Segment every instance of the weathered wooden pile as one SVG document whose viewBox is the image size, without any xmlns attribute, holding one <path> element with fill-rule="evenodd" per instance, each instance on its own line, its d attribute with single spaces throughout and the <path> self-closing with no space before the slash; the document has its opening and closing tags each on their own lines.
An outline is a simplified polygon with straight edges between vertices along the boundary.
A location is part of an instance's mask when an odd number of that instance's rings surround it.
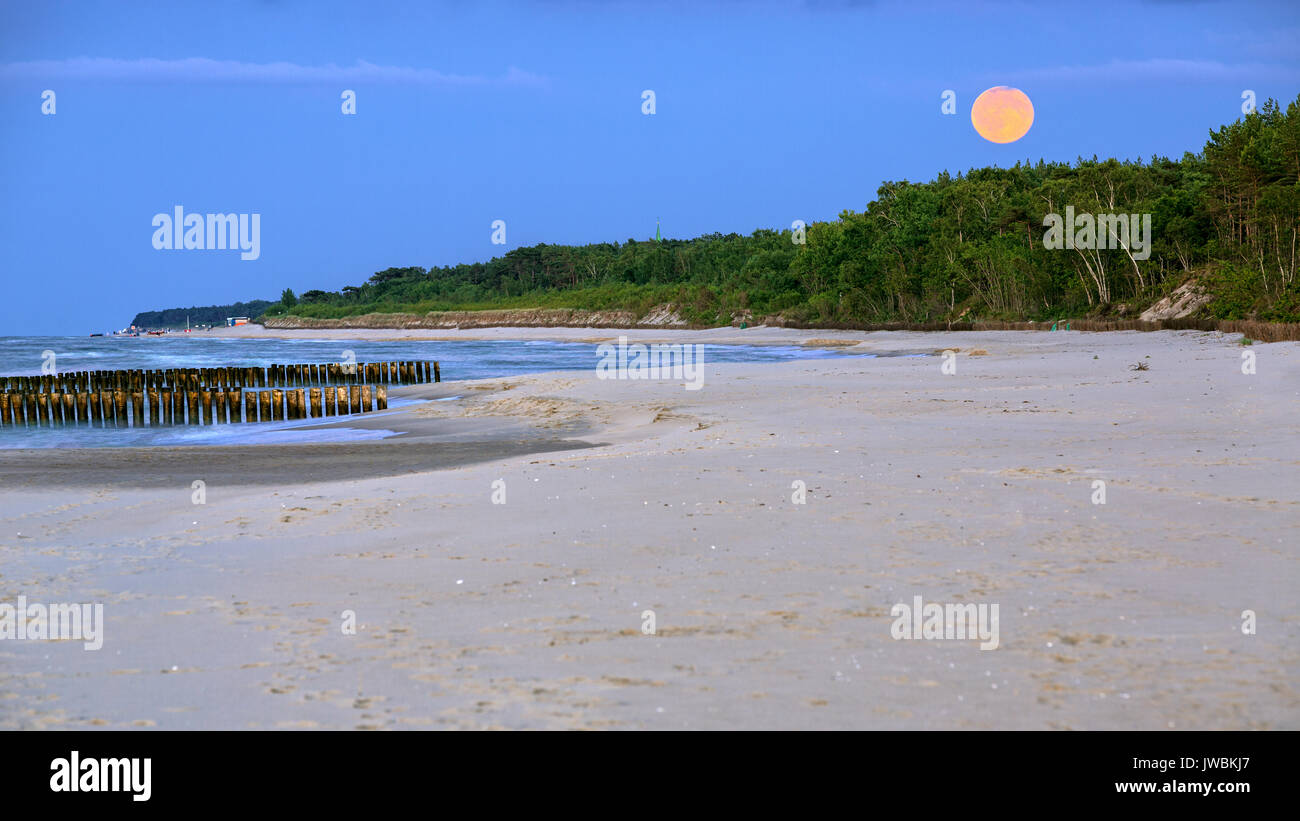
<svg viewBox="0 0 1300 821">
<path fill-rule="evenodd" d="M 342 364 L 289 364 L 264 367 L 230 367 L 151 370 L 83 371 L 53 375 L 0 377 L 0 426 L 94 425 L 104 427 L 133 427 L 168 425 L 201 425 L 326 417 L 387 409 L 388 385 L 410 385 L 441 381 L 438 362 L 403 361 L 397 362 Z"/>
</svg>

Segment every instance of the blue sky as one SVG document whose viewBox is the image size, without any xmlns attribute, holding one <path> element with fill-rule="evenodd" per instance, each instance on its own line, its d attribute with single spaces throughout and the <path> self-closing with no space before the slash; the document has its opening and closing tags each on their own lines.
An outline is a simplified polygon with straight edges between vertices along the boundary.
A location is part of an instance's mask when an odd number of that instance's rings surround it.
<svg viewBox="0 0 1300 821">
<path fill-rule="evenodd" d="M 491 221 L 506 220 L 507 246 L 647 239 L 660 218 L 667 237 L 782 227 L 865 208 L 883 179 L 929 180 L 939 172 L 1043 158 L 1177 156 L 1202 148 L 1209 129 L 1240 117 L 1243 89 L 1288 101 L 1300 93 L 1300 7 L 1294 2 L 983 3 L 860 2 L 691 2 L 349 3 L 319 2 L 19 3 L 0 0 L 0 245 L 4 250 L 0 334 L 79 334 L 121 327 L 138 311 L 276 297 L 282 289 L 337 289 L 387 267 L 485 260 L 505 250 L 491 243 Z M 261 257 L 247 262 L 231 251 L 155 250 L 152 219 L 178 205 L 188 212 L 260 213 Z M 1008 145 L 989 144 L 972 130 L 968 106 L 981 91 L 996 84 L 1021 88 L 1035 103 L 1035 123 L 1025 138 Z M 356 116 L 340 112 L 344 88 L 357 94 Z M 944 89 L 956 91 L 958 114 L 940 111 Z M 642 91 L 656 92 L 656 114 L 642 115 Z M 55 114 L 42 114 L 42 91 L 55 91 Z"/>
</svg>

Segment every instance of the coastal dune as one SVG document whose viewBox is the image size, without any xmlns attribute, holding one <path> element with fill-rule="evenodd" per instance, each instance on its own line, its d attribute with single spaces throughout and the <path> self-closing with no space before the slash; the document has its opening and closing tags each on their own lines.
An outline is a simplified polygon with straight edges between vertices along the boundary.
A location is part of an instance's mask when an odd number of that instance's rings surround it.
<svg viewBox="0 0 1300 821">
<path fill-rule="evenodd" d="M 386 440 L 324 445 L 0 452 L 0 563 L 7 592 L 37 602 L 104 602 L 104 648 L 86 652 L 80 642 L 0 641 L 0 728 L 559 728 L 1300 729 L 1300 627 L 1291 611 L 1300 577 L 1300 343 L 1245 344 L 1221 333 L 868 333 L 764 329 L 697 331 L 508 328 L 467 331 L 492 338 L 817 344 L 847 356 L 772 364 L 706 364 L 702 390 L 686 390 L 682 380 L 599 380 L 593 370 L 402 388 L 395 395 L 429 400 L 400 411 L 332 424 L 393 431 Z M 997 649 L 967 639 L 895 639 L 895 605 L 923 601 L 999 606 Z M 347 338 L 383 338 L 394 331 L 328 332 Z M 194 503 L 193 481 L 204 481 L 204 503 Z M 923 351 L 925 356 L 854 356 Z"/>
</svg>

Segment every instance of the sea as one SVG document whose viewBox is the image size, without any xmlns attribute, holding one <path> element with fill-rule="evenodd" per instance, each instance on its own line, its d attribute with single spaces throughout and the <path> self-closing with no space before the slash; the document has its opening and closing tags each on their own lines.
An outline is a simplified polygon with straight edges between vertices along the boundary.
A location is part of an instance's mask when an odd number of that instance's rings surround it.
<svg viewBox="0 0 1300 821">
<path fill-rule="evenodd" d="M 439 361 L 443 383 L 450 389 L 447 401 L 457 401 L 453 386 L 457 381 L 511 376 L 552 371 L 586 371 L 594 376 L 599 357 L 595 343 L 505 340 L 426 341 L 410 340 L 379 341 L 209 337 L 170 334 L 156 337 L 148 336 L 14 336 L 0 337 L 0 376 L 40 375 L 47 361 L 58 373 L 76 371 L 221 367 L 263 367 L 273 364 L 401 361 Z M 0 426 L 0 449 L 61 447 L 84 448 L 262 444 L 349 441 L 390 436 L 392 431 L 356 429 L 340 424 L 324 430 L 301 430 L 320 424 L 318 419 L 231 425 L 104 428 L 81 425 L 36 428 Z M 706 382 L 710 363 L 754 363 L 859 356 L 821 347 L 705 344 L 701 347 Z M 414 403 L 390 396 L 389 413 Z"/>
</svg>

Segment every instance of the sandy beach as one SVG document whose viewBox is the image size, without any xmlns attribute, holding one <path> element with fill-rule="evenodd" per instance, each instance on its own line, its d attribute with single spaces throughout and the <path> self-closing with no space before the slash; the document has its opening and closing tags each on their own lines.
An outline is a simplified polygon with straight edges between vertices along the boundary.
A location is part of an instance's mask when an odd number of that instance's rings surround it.
<svg viewBox="0 0 1300 821">
<path fill-rule="evenodd" d="M 680 380 L 598 380 L 594 370 L 465 382 L 444 371 L 442 384 L 400 389 L 404 398 L 446 399 L 343 424 L 395 431 L 379 442 L 251 447 L 0 451 L 0 585 L 4 600 L 104 603 L 104 647 L 89 652 L 77 641 L 0 641 L 0 728 L 1023 729 L 1300 729 L 1300 622 L 1294 612 L 1300 569 L 1300 342 L 1242 345 L 1237 336 L 1195 332 L 1001 332 L 936 334 L 724 328 L 706 331 L 499 328 L 461 331 L 314 331 L 286 336 L 340 339 L 488 339 L 810 344 L 863 354 L 929 350 L 937 355 L 707 365 L 702 390 L 686 390 Z M 998 604 L 1001 630 L 996 650 L 969 640 L 895 640 L 891 609 L 918 596 L 929 602 Z M 268 333 L 251 326 L 211 332 L 234 336 Z M 1254 634 L 1242 633 L 1245 610 L 1257 616 Z M 204 504 L 192 500 L 194 480 L 205 482 Z M 1243 352 L 1254 355 L 1255 373 L 1243 373 Z"/>
</svg>

